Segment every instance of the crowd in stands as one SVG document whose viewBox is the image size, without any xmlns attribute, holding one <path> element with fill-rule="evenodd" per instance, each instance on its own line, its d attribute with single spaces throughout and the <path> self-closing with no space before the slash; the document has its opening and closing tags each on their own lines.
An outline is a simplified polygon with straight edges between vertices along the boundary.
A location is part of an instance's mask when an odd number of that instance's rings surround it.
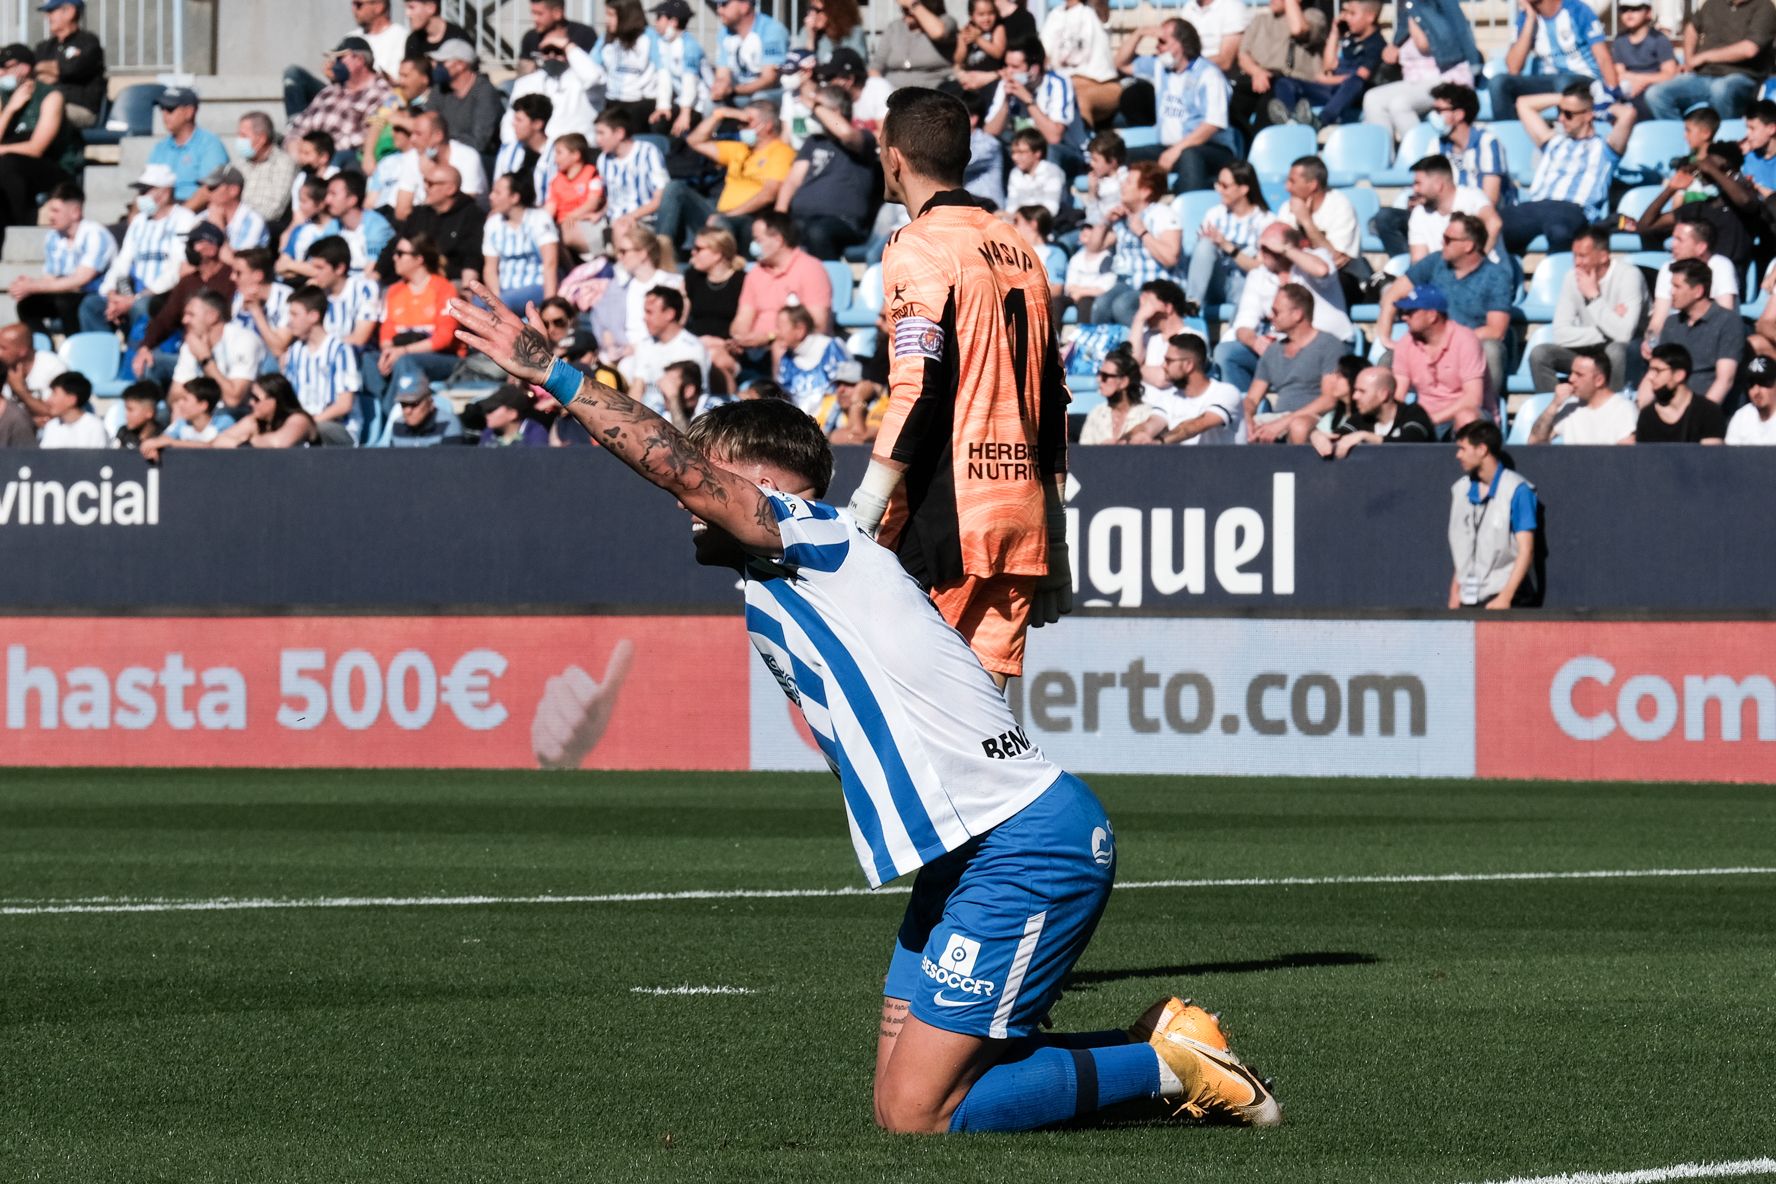
<svg viewBox="0 0 1776 1184">
<path fill-rule="evenodd" d="M 851 0 L 807 0 L 795 32 L 750 0 L 720 0 L 718 43 L 698 44 L 687 0 L 607 0 L 599 29 L 566 20 L 565 0 L 534 0 L 516 78 L 490 78 L 469 35 L 428 1 L 351 0 L 352 27 L 320 64 L 285 73 L 283 113 L 248 113 L 228 143 L 199 126 L 199 94 L 172 86 L 155 102 L 163 125 L 128 211 L 87 208 L 83 135 L 106 102 L 105 56 L 77 0 L 47 0 L 45 43 L 0 47 L 0 225 L 47 225 L 43 273 L 13 283 L 21 324 L 0 329 L 0 446 L 169 448 L 255 446 L 575 446 L 589 440 L 545 393 L 508 386 L 458 345 L 449 306 L 470 280 L 536 315 L 558 355 L 682 423 L 730 398 L 787 398 L 843 443 L 872 440 L 888 395 L 880 255 L 908 211 L 883 203 L 876 134 L 897 87 L 941 86 L 961 98 L 973 128 L 967 191 L 999 211 L 1048 267 L 1082 444 L 1298 444 L 1337 459 L 1362 444 L 1436 441 L 1477 420 L 1493 420 L 1516 442 L 1776 441 L 1776 85 L 1776 1 L 1703 0 L 1683 23 L 1661 28 L 1647 3 L 1519 0 L 1501 55 L 1484 62 L 1458 0 L 1191 0 L 1119 38 L 1091 0 L 905 0 L 872 20 Z M 94 339 L 114 345 L 118 370 L 92 369 Z"/>
</svg>

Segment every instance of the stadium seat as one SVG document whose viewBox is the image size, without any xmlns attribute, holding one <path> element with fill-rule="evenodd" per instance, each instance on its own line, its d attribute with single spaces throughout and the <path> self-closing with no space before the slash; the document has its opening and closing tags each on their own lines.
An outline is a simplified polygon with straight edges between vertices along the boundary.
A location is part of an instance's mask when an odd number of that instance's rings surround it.
<svg viewBox="0 0 1776 1184">
<path fill-rule="evenodd" d="M 1535 269 L 1529 280 L 1527 293 L 1517 308 L 1529 323 L 1546 323 L 1552 321 L 1561 287 L 1567 275 L 1572 271 L 1573 263 L 1571 253 L 1548 254 Z"/>
<path fill-rule="evenodd" d="M 1500 141 L 1506 155 L 1510 175 L 1519 186 L 1527 187 L 1532 179 L 1538 154 L 1533 141 L 1521 122 L 1513 119 L 1488 123 L 1487 127 Z"/>
<path fill-rule="evenodd" d="M 667 136 L 656 133 L 643 132 L 636 135 L 635 139 L 640 142 L 652 143 L 660 153 L 663 159 L 669 155 L 671 150 L 670 142 Z"/>
<path fill-rule="evenodd" d="M 844 312 L 835 314 L 838 326 L 845 328 L 874 328 L 884 300 L 881 265 L 876 264 L 869 267 L 858 282 L 852 298 Z"/>
<path fill-rule="evenodd" d="M 1379 187 L 1400 187 L 1410 185 L 1412 180 L 1411 167 L 1416 161 L 1436 152 L 1439 139 L 1434 128 L 1429 123 L 1420 123 L 1405 135 L 1401 140 L 1391 165 L 1377 170 L 1370 178 L 1372 185 Z"/>
<path fill-rule="evenodd" d="M 32 335 L 33 349 L 38 352 L 49 351 L 53 349 L 53 343 L 50 337 L 46 334 L 39 332 Z"/>
<path fill-rule="evenodd" d="M 123 358 L 115 333 L 107 331 L 74 333 L 65 338 L 59 353 L 62 360 L 69 368 L 83 374 L 91 381 L 94 396 L 109 397 L 121 394 L 129 382 L 120 376 Z"/>
<path fill-rule="evenodd" d="M 1199 238 L 1201 225 L 1208 212 L 1220 203 L 1218 195 L 1212 190 L 1191 191 L 1173 198 L 1172 207 L 1180 225 L 1182 235 L 1181 242 L 1180 271 L 1184 270 Z"/>
<path fill-rule="evenodd" d="M 1742 140 L 1747 133 L 1746 118 L 1740 118 L 1723 119 L 1715 135 L 1715 140 L 1736 143 Z"/>
<path fill-rule="evenodd" d="M 835 261 L 824 261 L 823 266 L 828 276 L 832 290 L 832 312 L 835 319 L 851 308 L 853 301 L 854 278 L 849 264 Z"/>
<path fill-rule="evenodd" d="M 1158 126 L 1143 126 L 1115 129 L 1127 148 L 1141 148 L 1159 146 Z"/>
<path fill-rule="evenodd" d="M 1260 130 L 1253 140 L 1247 156 L 1268 196 L 1272 185 L 1280 186 L 1286 179 L 1291 165 L 1297 158 L 1315 154 L 1318 148 L 1315 132 L 1306 125 L 1289 124 L 1270 126 Z"/>
<path fill-rule="evenodd" d="M 1616 205 L 1616 213 L 1638 219 L 1662 190 L 1662 185 L 1639 185 L 1625 192 Z M 1618 230 L 1612 233 L 1610 248 L 1614 251 L 1639 251 L 1642 247 L 1642 237 L 1637 233 Z"/>
<path fill-rule="evenodd" d="M 1510 429 L 1505 443 L 1521 445 L 1528 444 L 1534 423 L 1547 408 L 1554 397 L 1552 393 L 1535 394 L 1523 402 L 1515 415 L 1511 417 Z"/>
<path fill-rule="evenodd" d="M 1391 162 L 1391 144 L 1388 130 L 1375 123 L 1337 124 L 1331 131 L 1320 153 L 1330 172 L 1330 185 L 1337 188 L 1349 187 L 1387 168 Z"/>
<path fill-rule="evenodd" d="M 1533 393 L 1533 383 L 1529 366 L 1529 357 L 1534 348 L 1552 339 L 1552 327 L 1546 324 L 1538 324 L 1530 332 L 1525 342 L 1517 369 L 1507 377 L 1506 390 L 1508 394 L 1518 394 Z"/>
<path fill-rule="evenodd" d="M 1355 212 L 1360 235 L 1367 238 L 1373 237 L 1369 229 L 1370 221 L 1381 211 L 1380 195 L 1372 188 L 1365 186 L 1359 186 L 1339 190 L 1350 200 Z M 1374 249 L 1379 251 L 1381 247 L 1378 239 Z M 1359 248 L 1365 251 L 1369 249 L 1366 244 Z"/>
<path fill-rule="evenodd" d="M 83 131 L 83 141 L 88 144 L 117 144 L 126 136 L 151 136 L 154 132 L 153 112 L 155 104 L 165 87 L 158 83 L 137 83 L 124 88 L 110 104 L 109 114 L 103 124 Z"/>
<path fill-rule="evenodd" d="M 875 356 L 878 348 L 880 335 L 875 328 L 851 330 L 846 336 L 845 343 L 847 351 L 854 358 L 858 359 Z"/>
<path fill-rule="evenodd" d="M 1617 170 L 1617 181 L 1634 186 L 1653 183 L 1669 175 L 1671 159 L 1688 153 L 1682 120 L 1651 120 L 1634 125 Z"/>
</svg>

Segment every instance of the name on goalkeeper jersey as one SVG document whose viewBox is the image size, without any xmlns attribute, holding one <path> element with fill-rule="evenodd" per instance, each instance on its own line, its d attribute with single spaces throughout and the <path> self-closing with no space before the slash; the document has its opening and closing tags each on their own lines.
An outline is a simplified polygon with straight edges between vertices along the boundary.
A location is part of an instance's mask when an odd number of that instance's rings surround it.
<svg viewBox="0 0 1776 1184">
<path fill-rule="evenodd" d="M 1002 443 L 989 441 L 967 444 L 966 454 L 968 479 L 977 480 L 1034 480 L 1039 476 L 1030 445 L 1024 442 Z"/>
</svg>

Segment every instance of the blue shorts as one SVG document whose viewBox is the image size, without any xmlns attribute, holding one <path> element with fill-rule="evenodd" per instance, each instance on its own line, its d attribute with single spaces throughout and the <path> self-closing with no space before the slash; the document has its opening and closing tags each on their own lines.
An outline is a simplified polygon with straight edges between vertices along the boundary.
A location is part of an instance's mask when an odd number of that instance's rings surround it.
<svg viewBox="0 0 1776 1184">
<path fill-rule="evenodd" d="M 1065 773 L 1037 799 L 998 827 L 924 866 L 917 875 L 886 978 L 885 997 L 910 1000 L 911 1015 L 945 1031 L 996 1039 L 1017 1038 L 1033 1033 L 1060 995 L 1063 980 L 1087 945 L 1107 903 L 1115 875 L 1114 835 L 1103 807 L 1085 783 Z"/>
</svg>

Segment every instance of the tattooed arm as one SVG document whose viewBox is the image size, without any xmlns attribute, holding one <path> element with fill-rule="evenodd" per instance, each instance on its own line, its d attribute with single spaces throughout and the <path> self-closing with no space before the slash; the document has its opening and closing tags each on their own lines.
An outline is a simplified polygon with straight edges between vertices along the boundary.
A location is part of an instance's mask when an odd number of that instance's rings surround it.
<svg viewBox="0 0 1776 1184">
<path fill-rule="evenodd" d="M 780 533 L 769 502 L 760 489 L 736 473 L 716 465 L 671 424 L 633 399 L 584 375 L 575 394 L 563 401 L 566 409 L 606 450 L 651 482 L 675 496 L 692 515 L 728 533 L 749 552 L 774 557 L 782 553 Z M 555 356 L 537 324 L 527 324 L 479 283 L 465 283 L 465 290 L 487 304 L 487 308 L 453 299 L 447 311 L 459 321 L 458 339 L 487 356 L 519 382 L 541 385 L 548 380 Z"/>
</svg>

